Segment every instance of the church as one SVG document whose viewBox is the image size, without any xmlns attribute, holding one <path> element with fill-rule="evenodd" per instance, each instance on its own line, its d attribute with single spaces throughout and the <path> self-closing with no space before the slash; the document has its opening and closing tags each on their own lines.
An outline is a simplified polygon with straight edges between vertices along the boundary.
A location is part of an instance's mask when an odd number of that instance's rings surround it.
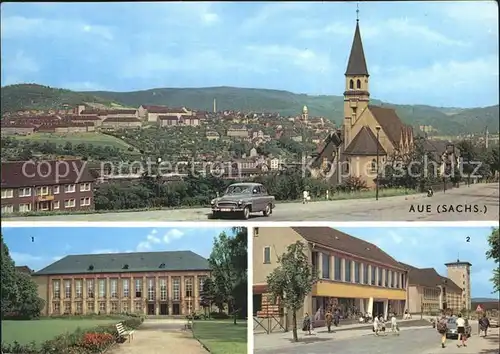
<svg viewBox="0 0 500 354">
<path fill-rule="evenodd" d="M 332 171 L 327 175 L 334 184 L 340 184 L 348 176 L 357 177 L 364 181 L 369 188 L 373 188 L 376 183 L 377 169 L 382 172 L 382 166 L 390 159 L 403 156 L 411 150 L 413 145 L 413 130 L 411 126 L 403 124 L 394 109 L 372 105 L 370 103 L 369 81 L 370 77 L 367 66 L 360 31 L 359 20 L 356 20 L 356 26 L 353 41 L 345 75 L 344 110 L 344 118 L 342 128 L 328 136 L 324 144 L 319 150 L 312 166 L 318 172 Z"/>
</svg>

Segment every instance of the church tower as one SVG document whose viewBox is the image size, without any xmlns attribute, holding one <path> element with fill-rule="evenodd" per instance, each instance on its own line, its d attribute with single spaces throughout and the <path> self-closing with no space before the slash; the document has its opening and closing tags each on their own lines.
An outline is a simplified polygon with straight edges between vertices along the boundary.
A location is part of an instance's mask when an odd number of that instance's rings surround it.
<svg viewBox="0 0 500 354">
<path fill-rule="evenodd" d="M 302 121 L 307 122 L 308 120 L 308 107 L 304 105 L 303 107 L 302 114 Z"/>
<path fill-rule="evenodd" d="M 350 54 L 345 75 L 344 108 L 344 148 L 347 147 L 354 137 L 351 134 L 351 127 L 354 125 L 361 114 L 367 107 L 369 103 L 369 75 L 365 58 L 359 25 L 359 18 L 357 18 L 355 32 Z"/>
</svg>

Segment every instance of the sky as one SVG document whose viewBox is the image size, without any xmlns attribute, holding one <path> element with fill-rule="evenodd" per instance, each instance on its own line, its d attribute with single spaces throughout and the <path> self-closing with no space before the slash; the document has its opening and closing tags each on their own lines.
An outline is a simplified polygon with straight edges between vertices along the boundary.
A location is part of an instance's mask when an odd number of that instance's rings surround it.
<svg viewBox="0 0 500 354">
<path fill-rule="evenodd" d="M 344 74 L 356 24 L 356 2 L 252 2 L 46 3 L 1 3 L 1 85 L 29 82 L 78 90 L 100 90 L 129 91 L 165 87 L 189 87 L 232 86 L 286 90 L 297 93 L 342 95 L 344 88 Z M 499 86 L 498 43 L 498 6 L 495 1 L 453 2 L 391 2 L 360 2 L 359 7 L 360 26 L 369 71 L 371 97 L 393 103 L 459 107 L 498 105 Z"/>
<path fill-rule="evenodd" d="M 471 263 L 471 293 L 473 297 L 497 298 L 499 296 L 492 293 L 493 289 L 492 284 L 489 280 L 492 278 L 493 270 L 498 266 L 491 260 L 486 260 L 485 252 L 489 249 L 487 240 L 492 231 L 490 227 L 462 227 L 458 228 L 448 227 L 439 227 L 427 228 L 423 227 L 403 228 L 338 228 L 339 230 L 355 237 L 363 239 L 376 245 L 398 261 L 420 268 L 433 268 L 440 274 L 446 277 L 446 270 L 445 263 L 454 262 L 458 259 Z"/>
<path fill-rule="evenodd" d="M 42 227 L 30 228 L 21 228 L 3 227 L 2 234 L 11 256 L 17 266 L 27 265 L 34 270 L 39 270 L 60 259 L 67 255 L 78 254 L 94 254 L 128 252 L 172 251 L 189 250 L 208 259 L 212 250 L 214 238 L 224 231 L 229 235 L 233 235 L 232 228 L 147 228 L 143 227 L 111 228 L 94 227 L 90 228 L 46 228 Z"/>
</svg>

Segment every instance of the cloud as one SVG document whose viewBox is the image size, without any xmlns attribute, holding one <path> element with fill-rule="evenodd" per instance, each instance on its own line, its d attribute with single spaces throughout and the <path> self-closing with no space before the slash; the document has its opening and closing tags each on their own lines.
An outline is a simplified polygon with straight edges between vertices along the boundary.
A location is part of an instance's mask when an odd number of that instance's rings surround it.
<svg viewBox="0 0 500 354">
<path fill-rule="evenodd" d="M 63 87 L 71 90 L 78 91 L 107 91 L 108 89 L 95 82 L 83 81 L 81 82 L 71 82 L 63 84 Z"/>
<path fill-rule="evenodd" d="M 32 18 L 20 16 L 11 16 L 2 18 L 1 25 L 1 35 L 2 39 L 22 38 L 22 37 L 39 38 L 41 37 L 54 39 L 57 38 L 65 38 L 76 39 L 73 37 L 86 35 L 92 38 L 99 38 L 110 41 L 114 38 L 113 32 L 110 27 L 99 25 L 94 25 L 76 20 L 63 20 L 39 18 Z"/>
<path fill-rule="evenodd" d="M 292 2 L 287 2 L 283 3 L 267 3 L 261 6 L 260 8 L 254 16 L 247 17 L 242 23 L 240 27 L 240 31 L 245 32 L 251 32 L 262 29 L 262 25 L 267 28 L 278 20 L 287 19 L 285 22 L 291 22 L 295 17 L 292 15 L 297 14 L 302 15 L 303 13 L 310 5 L 306 3 Z M 299 15 L 299 19 L 303 18 Z"/>
<path fill-rule="evenodd" d="M 462 2 L 451 2 L 442 7 L 442 14 L 447 17 L 455 21 L 459 21 L 461 25 L 465 23 L 485 26 L 490 26 L 494 25 L 495 29 L 498 30 L 498 3 L 495 1 L 466 1 Z"/>
<path fill-rule="evenodd" d="M 142 241 L 137 245 L 136 250 L 139 252 L 145 252 L 150 251 L 153 249 L 154 245 L 159 245 L 162 241 L 162 240 L 156 236 L 154 235 L 156 235 L 158 231 L 156 229 L 152 229 L 149 233 L 144 241 Z"/>
<path fill-rule="evenodd" d="M 167 244 L 175 240 L 182 238 L 185 234 L 184 232 L 178 229 L 171 229 L 173 230 L 169 230 L 163 237 L 163 241 L 166 245 Z"/>
<path fill-rule="evenodd" d="M 29 263 L 38 262 L 42 260 L 43 260 L 43 258 L 39 256 L 31 255 L 33 254 L 14 252 L 10 252 L 10 256 L 14 261 L 17 266 L 21 266 L 26 264 Z"/>
</svg>

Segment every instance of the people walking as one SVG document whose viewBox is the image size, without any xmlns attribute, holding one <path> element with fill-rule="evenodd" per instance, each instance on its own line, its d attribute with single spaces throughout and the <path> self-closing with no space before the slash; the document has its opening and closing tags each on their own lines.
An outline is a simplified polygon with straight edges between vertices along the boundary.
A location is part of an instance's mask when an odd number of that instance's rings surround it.
<svg viewBox="0 0 500 354">
<path fill-rule="evenodd" d="M 375 316 L 373 322 L 373 331 L 377 337 L 379 334 L 379 327 L 380 325 L 379 320 L 379 316 Z"/>
<path fill-rule="evenodd" d="M 308 313 L 306 313 L 304 318 L 302 327 L 303 331 L 309 333 L 307 334 L 311 335 L 312 323 L 311 319 Z"/>
<path fill-rule="evenodd" d="M 465 330 L 465 321 L 462 316 L 462 314 L 458 314 L 458 318 L 456 320 L 458 337 L 459 344 L 458 342 L 457 347 L 462 347 L 460 346 L 466 347 L 467 336 Z"/>
<path fill-rule="evenodd" d="M 446 340 L 447 326 L 448 320 L 444 312 L 442 312 L 441 317 L 437 320 L 436 327 L 436 328 L 438 332 L 441 336 L 441 344 L 442 348 L 445 348 Z"/>
<path fill-rule="evenodd" d="M 488 328 L 490 327 L 490 322 L 485 312 L 482 317 L 479 320 L 479 336 L 481 336 L 481 332 L 484 333 L 483 337 L 485 338 L 487 335 Z"/>
<path fill-rule="evenodd" d="M 328 309 L 326 314 L 325 316 L 326 324 L 328 332 L 329 333 L 331 333 L 331 327 L 333 320 L 333 314 L 332 314 L 330 309 Z"/>
<path fill-rule="evenodd" d="M 391 317 L 391 331 L 394 335 L 395 334 L 399 335 L 399 328 L 397 322 L 396 314 L 394 312 Z"/>
</svg>

